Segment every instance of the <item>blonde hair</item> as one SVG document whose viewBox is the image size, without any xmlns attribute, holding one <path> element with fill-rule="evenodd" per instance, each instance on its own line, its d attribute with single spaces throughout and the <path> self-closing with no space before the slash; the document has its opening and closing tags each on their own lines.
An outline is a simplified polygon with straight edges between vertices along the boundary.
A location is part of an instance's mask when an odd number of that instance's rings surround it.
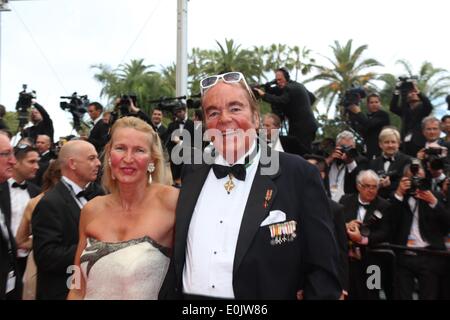
<svg viewBox="0 0 450 320">
<path fill-rule="evenodd" d="M 117 130 L 124 128 L 131 128 L 148 135 L 149 139 L 150 154 L 155 166 L 155 171 L 151 173 L 152 181 L 163 184 L 172 185 L 170 177 L 167 175 L 164 160 L 162 147 L 160 139 L 158 135 L 148 123 L 136 117 L 131 116 L 127 117 L 124 117 L 116 121 L 111 130 L 111 140 L 106 144 L 105 148 L 103 165 L 104 171 L 102 179 L 102 183 L 106 190 L 112 193 L 118 192 L 117 180 L 113 179 L 111 169 L 109 164 L 110 160 L 110 152 L 114 139 L 114 135 Z M 149 171 L 147 175 L 150 175 Z"/>
<path fill-rule="evenodd" d="M 398 130 L 392 127 L 386 127 L 380 132 L 379 137 L 379 139 L 378 139 L 380 143 L 384 141 L 386 139 L 392 136 L 394 136 L 398 143 L 399 141 L 399 144 L 401 140 L 400 138 L 400 134 Z"/>
</svg>

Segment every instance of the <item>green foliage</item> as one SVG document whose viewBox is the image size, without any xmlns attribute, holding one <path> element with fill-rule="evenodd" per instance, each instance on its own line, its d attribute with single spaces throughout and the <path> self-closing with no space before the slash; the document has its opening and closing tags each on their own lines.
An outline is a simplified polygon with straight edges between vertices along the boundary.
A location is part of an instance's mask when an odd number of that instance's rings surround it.
<svg viewBox="0 0 450 320">
<path fill-rule="evenodd" d="M 19 122 L 18 119 L 17 114 L 18 113 L 14 112 L 7 111 L 3 119 L 8 127 L 10 131 L 14 136 L 17 132 Z"/>
</svg>

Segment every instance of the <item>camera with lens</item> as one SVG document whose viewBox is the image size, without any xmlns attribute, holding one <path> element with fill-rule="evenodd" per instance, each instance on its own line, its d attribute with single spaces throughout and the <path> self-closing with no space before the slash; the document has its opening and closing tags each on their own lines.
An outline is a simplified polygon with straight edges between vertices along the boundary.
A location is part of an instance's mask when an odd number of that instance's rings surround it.
<svg viewBox="0 0 450 320">
<path fill-rule="evenodd" d="M 276 79 L 272 79 L 274 80 L 268 82 L 264 84 L 260 84 L 256 83 L 257 84 L 251 84 L 250 87 L 252 91 L 256 98 L 260 98 L 260 97 L 259 93 L 255 90 L 256 88 L 260 89 L 264 89 L 265 92 L 270 94 L 279 95 L 281 94 L 281 90 L 277 85 Z"/>
<path fill-rule="evenodd" d="M 87 107 L 89 104 L 88 95 L 78 96 L 76 91 L 70 96 L 61 96 L 60 99 L 68 99 L 70 102 L 64 101 L 60 101 L 60 108 L 63 110 L 68 111 L 72 114 L 74 123 L 74 128 L 78 131 L 81 126 L 81 120 L 83 116 L 87 111 Z"/>
<path fill-rule="evenodd" d="M 357 149 L 351 146 L 347 145 L 342 145 L 337 148 L 349 158 L 354 159 L 358 156 L 358 154 Z"/>
<path fill-rule="evenodd" d="M 397 171 L 395 170 L 391 170 L 386 172 L 385 170 L 379 170 L 378 169 L 377 174 L 381 179 L 384 179 L 388 177 L 392 177 L 396 175 L 397 173 Z"/>
<path fill-rule="evenodd" d="M 131 112 L 129 111 L 130 105 L 130 98 L 133 103 L 136 107 L 137 101 L 137 96 L 134 94 L 124 94 L 126 95 L 121 95 L 120 100 L 118 104 L 121 115 L 124 116 L 128 115 Z"/>
<path fill-rule="evenodd" d="M 189 97 L 190 98 L 186 100 L 186 105 L 188 109 L 197 109 L 201 107 L 201 98 L 200 100 L 201 94 L 196 94 L 198 95 L 193 95 Z"/>
<path fill-rule="evenodd" d="M 398 89 L 403 95 L 409 94 L 407 93 L 415 89 L 415 82 L 417 81 L 417 77 L 400 77 L 398 78 L 400 82 Z"/>
<path fill-rule="evenodd" d="M 343 99 L 342 104 L 346 110 L 352 105 L 359 105 L 361 100 L 362 99 L 366 97 L 366 93 L 363 87 L 354 87 L 345 91 Z"/>
<path fill-rule="evenodd" d="M 381 220 L 383 216 L 381 212 L 377 210 L 375 210 L 368 220 L 360 225 L 359 228 L 359 229 L 361 236 L 366 237 L 367 237 L 370 235 L 371 231 L 370 229 Z"/>
<path fill-rule="evenodd" d="M 166 98 L 160 98 L 162 99 L 158 102 L 158 106 L 161 110 L 173 113 L 173 115 L 176 111 L 185 107 L 182 101 L 178 99 Z"/>
<path fill-rule="evenodd" d="M 417 160 L 413 160 L 410 166 L 410 169 L 412 176 L 410 179 L 411 183 L 411 186 L 408 191 L 408 195 L 413 195 L 415 194 L 417 190 L 426 190 L 430 189 L 429 184 L 425 178 L 419 176 L 420 164 L 421 163 Z"/>
<path fill-rule="evenodd" d="M 434 170 L 443 170 L 445 167 L 444 159 L 446 155 L 443 148 L 439 148 L 429 147 L 424 150 L 425 155 L 425 159 L 429 164 L 431 169 Z"/>
<path fill-rule="evenodd" d="M 21 128 L 25 126 L 27 124 L 28 120 L 28 108 L 30 108 L 32 104 L 32 99 L 36 99 L 36 93 L 35 91 L 27 92 L 27 85 L 23 83 L 23 89 L 19 94 L 19 98 L 16 104 L 16 110 L 18 114 L 19 123 L 19 127 Z"/>
</svg>

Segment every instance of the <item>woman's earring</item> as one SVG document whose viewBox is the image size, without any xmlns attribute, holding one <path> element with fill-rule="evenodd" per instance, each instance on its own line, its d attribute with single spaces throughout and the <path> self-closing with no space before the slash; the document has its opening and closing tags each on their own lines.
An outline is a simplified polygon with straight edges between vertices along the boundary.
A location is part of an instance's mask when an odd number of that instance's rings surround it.
<svg viewBox="0 0 450 320">
<path fill-rule="evenodd" d="M 155 166 L 154 163 L 149 163 L 148 168 L 148 172 L 150 173 L 149 176 L 149 184 L 153 183 L 152 182 L 152 174 L 155 170 Z"/>
</svg>

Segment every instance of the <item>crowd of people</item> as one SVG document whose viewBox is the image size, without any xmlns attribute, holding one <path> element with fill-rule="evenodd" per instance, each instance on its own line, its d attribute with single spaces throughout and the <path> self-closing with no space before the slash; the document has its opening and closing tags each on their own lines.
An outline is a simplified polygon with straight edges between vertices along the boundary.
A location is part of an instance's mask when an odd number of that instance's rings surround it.
<svg viewBox="0 0 450 320">
<path fill-rule="evenodd" d="M 285 67 L 275 71 L 274 87 L 250 88 L 243 74 L 234 71 L 201 79 L 201 109 L 194 110 L 192 120 L 184 103 L 172 108 L 172 121 L 166 128 L 163 123 L 163 110 L 155 107 L 149 116 L 130 98 L 121 114 L 107 112 L 99 102 L 90 103 L 87 110 L 91 120 L 89 134 L 58 145 L 54 141 L 53 122 L 44 107 L 34 102 L 30 116 L 31 126 L 22 130 L 22 140 L 13 146 L 5 123 L 0 122 L 0 299 L 14 300 L 27 299 L 350 299 L 450 299 L 450 216 L 449 175 L 450 163 L 450 116 L 438 119 L 432 115 L 432 104 L 414 85 L 406 91 L 399 87 L 393 94 L 389 110 L 402 118 L 402 130 L 390 125 L 389 114 L 382 109 L 380 97 L 375 93 L 367 95 L 367 114 L 357 102 L 347 107 L 348 127 L 336 136 L 316 142 L 317 123 L 312 112 L 313 95 L 301 84 L 291 79 Z M 272 112 L 260 115 L 258 97 L 271 104 Z"/>
</svg>

